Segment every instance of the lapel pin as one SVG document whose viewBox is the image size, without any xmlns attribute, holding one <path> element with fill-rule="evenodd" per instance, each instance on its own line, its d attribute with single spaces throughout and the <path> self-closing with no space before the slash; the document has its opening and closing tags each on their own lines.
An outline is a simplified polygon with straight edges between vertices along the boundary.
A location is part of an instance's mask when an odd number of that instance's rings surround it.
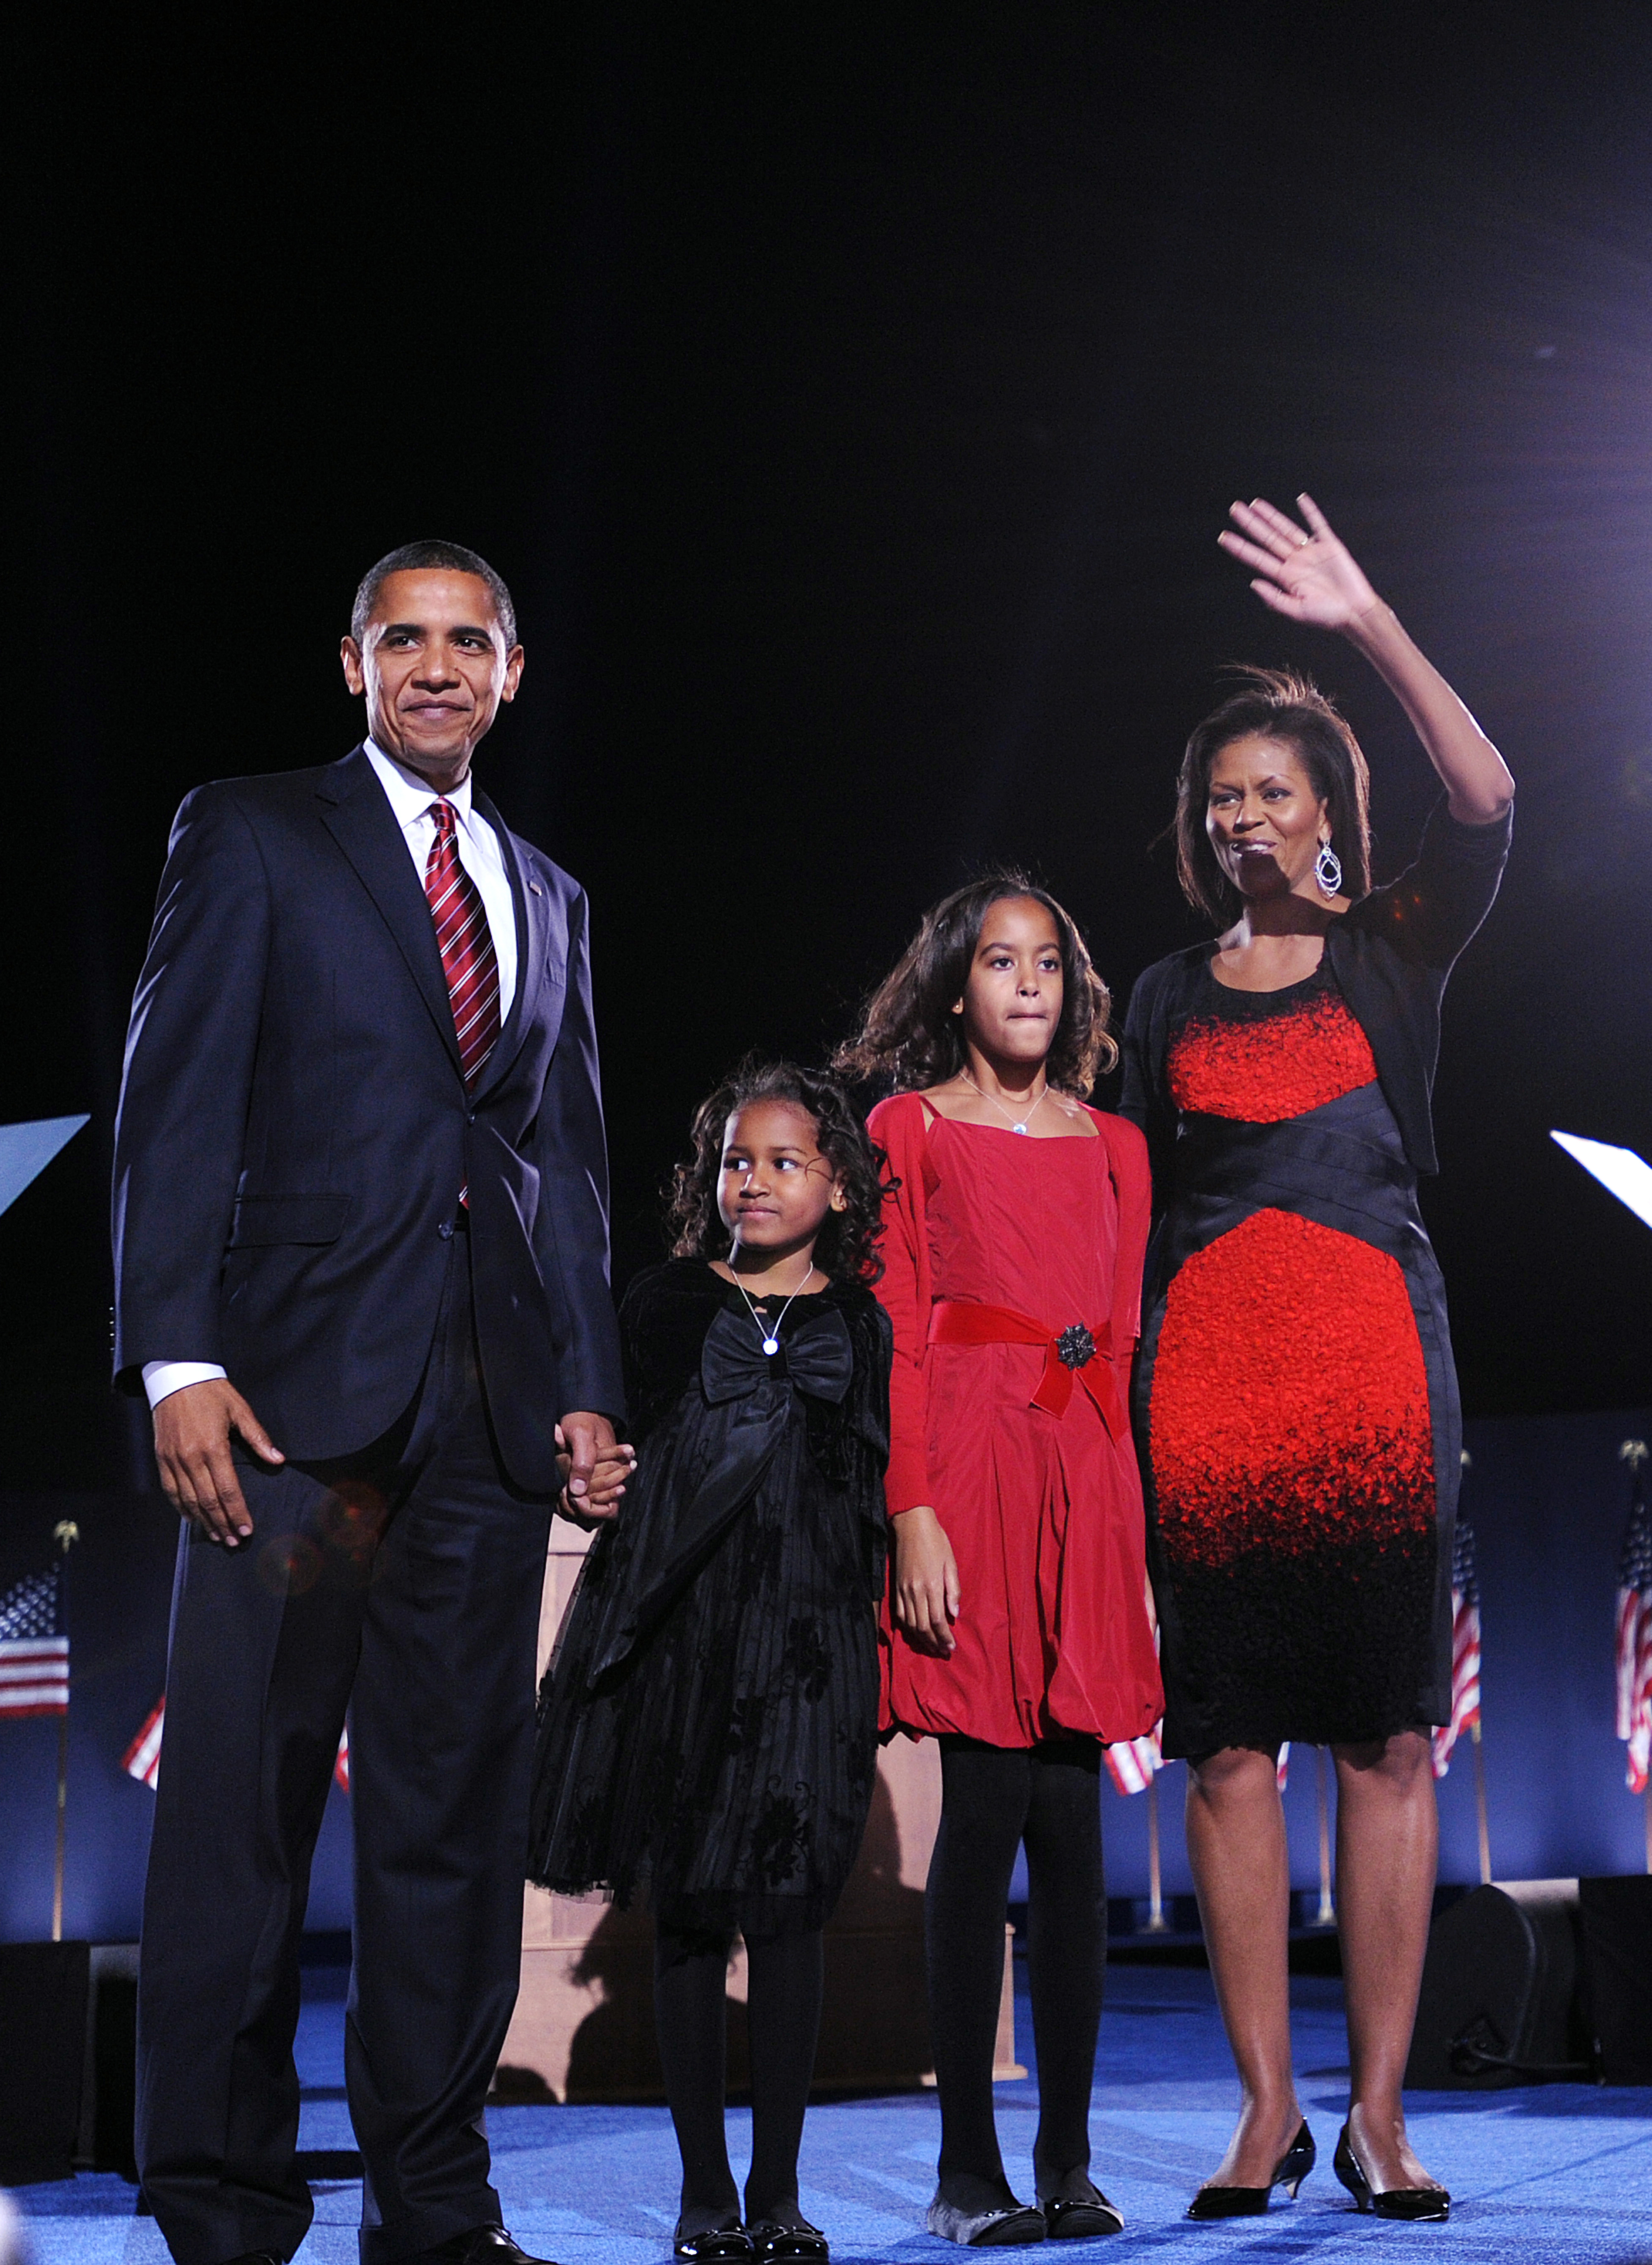
<svg viewBox="0 0 1652 2265">
<path fill-rule="evenodd" d="M 536 880 L 530 880 L 528 885 L 530 892 L 537 896 L 542 893 L 542 885 Z"/>
</svg>

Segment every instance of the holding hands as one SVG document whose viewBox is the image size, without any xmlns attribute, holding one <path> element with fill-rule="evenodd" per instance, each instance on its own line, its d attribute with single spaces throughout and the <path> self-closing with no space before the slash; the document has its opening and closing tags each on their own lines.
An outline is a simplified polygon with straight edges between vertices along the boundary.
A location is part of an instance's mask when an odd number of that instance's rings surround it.
<svg viewBox="0 0 1652 2265">
<path fill-rule="evenodd" d="M 1381 603 L 1365 574 L 1310 496 L 1302 493 L 1297 499 L 1306 529 L 1263 499 L 1232 504 L 1230 515 L 1242 533 L 1223 530 L 1218 543 L 1231 556 L 1255 571 L 1251 587 L 1271 609 L 1295 620 L 1331 630 L 1345 630 Z"/>
<path fill-rule="evenodd" d="M 587 1529 L 614 1518 L 637 1460 L 635 1449 L 628 1443 L 616 1440 L 608 1418 L 583 1411 L 565 1416 L 557 1426 L 557 1460 L 563 1484 L 557 1513 Z"/>
</svg>

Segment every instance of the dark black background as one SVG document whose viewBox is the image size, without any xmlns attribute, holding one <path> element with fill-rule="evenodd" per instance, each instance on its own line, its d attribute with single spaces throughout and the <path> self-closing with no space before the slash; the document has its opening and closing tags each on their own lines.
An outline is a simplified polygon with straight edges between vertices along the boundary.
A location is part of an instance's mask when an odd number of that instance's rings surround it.
<svg viewBox="0 0 1652 2265">
<path fill-rule="evenodd" d="M 1504 750 L 1521 783 L 1516 856 L 1496 913 L 1452 983 L 1437 1103 L 1445 1173 L 1424 1196 L 1450 1286 L 1466 1404 L 1479 1413 L 1636 1405 L 1647 1393 L 1647 1234 L 1546 1140 L 1549 1126 L 1652 1145 L 1647 875 L 1652 843 L 1652 20 L 1642 8 L 1130 9 L 1013 4 L 873 11 L 557 11 L 347 18 L 326 33 L 267 13 L 165 36 L 142 13 L 59 11 L 11 57 L 9 579 L 6 1119 L 91 1109 L 95 1122 L 1 1222 L 0 1478 L 12 1487 L 98 1486 L 134 1474 L 136 1438 L 107 1399 L 106 1176 L 122 1027 L 174 805 L 200 778 L 331 760 L 360 735 L 334 658 L 358 573 L 394 543 L 436 533 L 480 548 L 513 585 L 529 660 L 522 696 L 479 762 L 506 814 L 590 886 L 615 1189 L 616 1279 L 659 1252 L 657 1192 L 695 1099 L 747 1045 L 819 1055 L 934 897 L 989 856 L 1029 860 L 1078 914 L 1121 1003 L 1141 965 L 1194 936 L 1158 834 L 1181 742 L 1232 659 L 1300 659 L 1344 700 L 1372 758 L 1379 872 L 1409 856 L 1432 783 L 1390 700 L 1349 650 L 1266 615 L 1213 541 L 1232 496 L 1311 491 Z"/>
</svg>

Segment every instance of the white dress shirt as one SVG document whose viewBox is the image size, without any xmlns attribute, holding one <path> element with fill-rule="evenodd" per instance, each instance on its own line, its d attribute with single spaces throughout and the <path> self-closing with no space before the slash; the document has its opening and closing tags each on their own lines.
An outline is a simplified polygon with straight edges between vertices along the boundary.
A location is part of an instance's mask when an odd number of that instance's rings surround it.
<svg viewBox="0 0 1652 2265">
<path fill-rule="evenodd" d="M 497 834 L 486 819 L 472 807 L 472 783 L 469 775 L 444 797 L 455 811 L 455 843 L 460 861 L 481 896 L 497 958 L 501 1025 L 510 1012 L 516 989 L 518 952 L 513 895 Z M 422 886 L 426 867 L 436 831 L 433 808 L 437 795 L 427 783 L 389 756 L 369 737 L 365 750 L 401 830 Z M 143 1364 L 142 1378 L 149 1407 L 189 1385 L 226 1375 L 222 1366 L 194 1361 L 159 1360 Z"/>
</svg>

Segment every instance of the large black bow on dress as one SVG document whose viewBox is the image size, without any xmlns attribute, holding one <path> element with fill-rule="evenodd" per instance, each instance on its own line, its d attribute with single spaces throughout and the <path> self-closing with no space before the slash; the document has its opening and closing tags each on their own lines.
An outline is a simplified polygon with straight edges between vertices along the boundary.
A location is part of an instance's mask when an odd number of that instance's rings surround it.
<svg viewBox="0 0 1652 2265">
<path fill-rule="evenodd" d="M 759 1327 L 747 1311 L 724 1307 L 707 1331 L 702 1352 L 701 1386 L 709 1406 L 729 1409 L 729 1431 L 711 1471 L 682 1511 L 664 1557 L 631 1607 L 602 1644 L 588 1674 L 587 1688 L 593 1691 L 625 1663 L 705 1563 L 753 1498 L 785 1434 L 794 1391 L 841 1404 L 853 1377 L 853 1350 L 847 1325 L 835 1307 L 819 1306 L 802 1315 L 775 1355 L 764 1354 Z"/>
</svg>

